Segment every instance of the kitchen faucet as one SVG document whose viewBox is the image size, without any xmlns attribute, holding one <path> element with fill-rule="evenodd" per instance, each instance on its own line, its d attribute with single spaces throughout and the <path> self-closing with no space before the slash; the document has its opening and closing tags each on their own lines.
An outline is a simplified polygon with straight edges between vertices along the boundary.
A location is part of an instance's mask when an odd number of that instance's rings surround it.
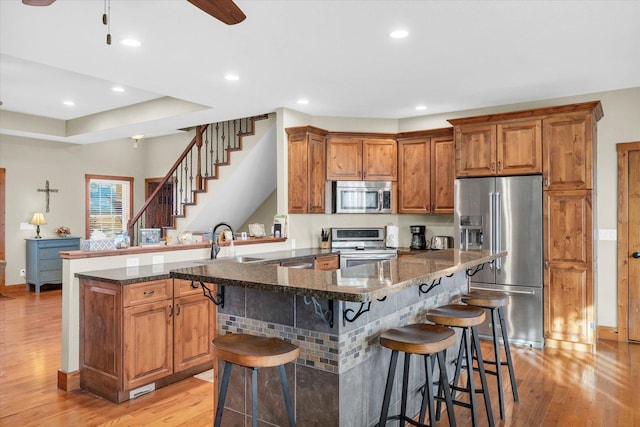
<svg viewBox="0 0 640 427">
<path fill-rule="evenodd" d="M 217 259 L 217 256 L 221 248 L 220 247 L 218 240 L 215 236 L 216 231 L 219 227 L 224 226 L 230 230 L 232 234 L 232 240 L 235 240 L 235 234 L 232 228 L 229 224 L 221 222 L 217 224 L 212 228 L 211 235 L 212 242 L 211 247 L 211 252 L 210 259 Z"/>
</svg>

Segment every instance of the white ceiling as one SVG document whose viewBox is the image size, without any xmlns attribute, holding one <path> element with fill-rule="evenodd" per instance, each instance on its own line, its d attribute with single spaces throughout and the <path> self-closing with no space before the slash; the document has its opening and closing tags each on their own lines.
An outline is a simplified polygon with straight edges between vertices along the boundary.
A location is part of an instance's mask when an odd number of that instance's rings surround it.
<svg viewBox="0 0 640 427">
<path fill-rule="evenodd" d="M 59 120 L 68 123 L 141 102 L 169 96 L 194 106 L 154 120 L 133 110 L 124 124 L 111 118 L 108 126 L 84 126 L 76 135 L 38 133 L 37 138 L 84 143 L 122 138 L 138 133 L 161 135 L 192 125 L 274 111 L 280 106 L 319 116 L 401 118 L 640 86 L 640 0 L 612 1 L 392 1 L 236 0 L 248 19 L 234 27 L 225 25 L 183 0 L 111 0 L 111 46 L 105 44 L 107 29 L 102 23 L 103 0 L 58 0 L 49 7 L 29 7 L 16 0 L 0 0 L 0 109 Z M 390 39 L 389 31 L 402 27 L 411 33 L 403 40 Z M 143 43 L 138 49 L 120 45 L 119 40 L 133 36 Z M 0 131 L 29 136 L 29 132 L 11 130 L 9 123 L 0 123 Z M 240 81 L 228 82 L 223 77 L 230 72 L 240 75 Z M 116 83 L 127 90 L 118 94 L 110 89 Z M 74 99 L 75 107 L 63 106 L 64 99 Z M 296 100 L 305 97 L 309 105 L 297 105 Z M 419 103 L 428 107 L 423 111 L 414 110 Z"/>
</svg>

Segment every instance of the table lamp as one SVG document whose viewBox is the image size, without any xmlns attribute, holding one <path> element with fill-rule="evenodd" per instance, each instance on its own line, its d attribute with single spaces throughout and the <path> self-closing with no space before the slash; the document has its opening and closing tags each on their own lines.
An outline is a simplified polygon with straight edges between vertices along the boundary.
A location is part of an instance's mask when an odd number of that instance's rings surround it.
<svg viewBox="0 0 640 427">
<path fill-rule="evenodd" d="M 29 224 L 37 225 L 36 230 L 36 234 L 35 238 L 41 238 L 40 233 L 40 225 L 46 225 L 47 223 L 43 213 L 39 212 L 35 212 L 33 216 L 29 222 Z"/>
</svg>

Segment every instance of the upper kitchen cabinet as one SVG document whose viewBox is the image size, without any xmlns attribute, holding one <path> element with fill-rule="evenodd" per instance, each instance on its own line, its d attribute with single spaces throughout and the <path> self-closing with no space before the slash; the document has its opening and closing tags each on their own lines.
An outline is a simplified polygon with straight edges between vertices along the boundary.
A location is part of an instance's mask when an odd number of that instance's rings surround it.
<svg viewBox="0 0 640 427">
<path fill-rule="evenodd" d="M 325 138 L 327 131 L 309 126 L 286 129 L 288 136 L 288 195 L 289 213 L 325 213 L 325 173 L 326 145 Z"/>
<path fill-rule="evenodd" d="M 333 181 L 350 180 L 397 181 L 397 144 L 394 138 L 379 138 L 333 135 L 328 138 L 327 155 L 327 180 Z"/>
<path fill-rule="evenodd" d="M 590 111 L 581 113 L 558 115 L 543 119 L 544 133 L 544 165 L 543 170 L 545 190 L 593 189 L 594 173 L 593 169 L 594 161 L 594 147 L 596 136 L 595 128 L 598 116 Z"/>
<path fill-rule="evenodd" d="M 496 175 L 501 176 L 531 174 L 542 173 L 542 167 L 541 120 L 522 120 L 499 123 L 467 124 L 455 125 L 456 172 L 459 177 Z M 458 121 L 452 119 L 452 123 Z"/>
<path fill-rule="evenodd" d="M 453 213 L 455 169 L 454 165 L 455 155 L 452 128 L 420 132 L 409 132 L 398 135 L 398 213 Z"/>
</svg>

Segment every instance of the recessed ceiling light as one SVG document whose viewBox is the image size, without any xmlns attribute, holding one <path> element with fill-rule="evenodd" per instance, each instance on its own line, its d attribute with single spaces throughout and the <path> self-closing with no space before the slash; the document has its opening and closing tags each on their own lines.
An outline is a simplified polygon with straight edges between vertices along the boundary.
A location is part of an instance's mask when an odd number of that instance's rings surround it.
<svg viewBox="0 0 640 427">
<path fill-rule="evenodd" d="M 427 107 L 423 105 L 419 105 L 415 107 L 415 109 L 420 111 L 422 110 L 426 110 L 427 108 Z"/>
<path fill-rule="evenodd" d="M 301 99 L 297 100 L 297 103 L 301 105 L 304 105 L 309 104 L 309 100 L 307 99 Z"/>
<path fill-rule="evenodd" d="M 73 106 L 75 105 L 74 101 L 70 100 L 67 100 L 63 101 L 63 104 L 67 106 Z"/>
<path fill-rule="evenodd" d="M 239 80 L 239 76 L 234 74 L 227 74 L 225 77 L 226 80 L 231 81 L 237 81 Z"/>
<path fill-rule="evenodd" d="M 398 39 L 405 38 L 409 35 L 408 31 L 404 30 L 395 30 L 390 33 L 390 37 Z"/>
<path fill-rule="evenodd" d="M 133 47 L 137 47 L 141 46 L 141 42 L 137 40 L 133 39 L 123 39 L 121 42 L 121 44 L 126 46 Z"/>
<path fill-rule="evenodd" d="M 118 86 L 114 86 L 113 88 L 112 86 L 112 91 L 117 92 L 123 92 L 126 90 L 122 87 Z"/>
</svg>

